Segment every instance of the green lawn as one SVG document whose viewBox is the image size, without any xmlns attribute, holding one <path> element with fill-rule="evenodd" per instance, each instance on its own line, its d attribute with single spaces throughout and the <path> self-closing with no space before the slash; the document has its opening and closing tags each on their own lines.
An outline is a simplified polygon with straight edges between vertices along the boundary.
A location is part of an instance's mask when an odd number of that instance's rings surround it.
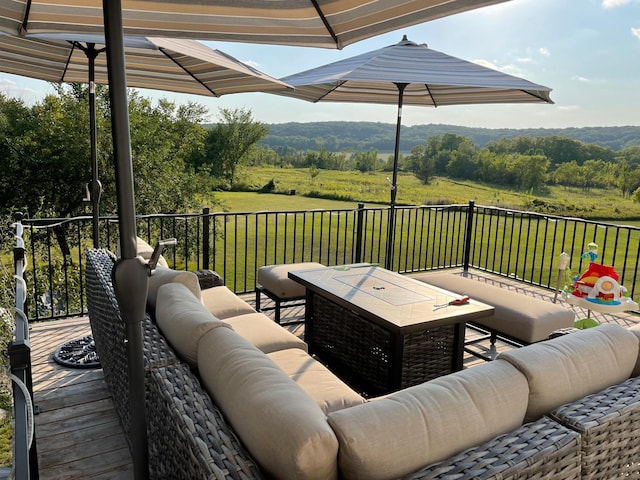
<svg viewBox="0 0 640 480">
<path fill-rule="evenodd" d="M 423 185 L 413 174 L 399 173 L 397 203 L 407 205 L 467 203 L 472 199 L 478 204 L 525 210 L 533 210 L 538 212 L 565 216 L 613 221 L 623 223 L 640 222 L 640 204 L 621 197 L 620 192 L 616 190 L 592 189 L 588 191 L 551 185 L 543 192 L 522 192 L 466 181 L 458 181 L 437 177 L 428 185 Z M 238 192 L 219 192 L 215 197 L 224 201 L 224 207 L 229 211 L 250 211 L 274 209 L 280 210 L 318 208 L 337 208 L 352 207 L 359 202 L 367 204 L 388 204 L 390 200 L 389 172 L 362 173 L 357 171 L 341 171 L 319 170 L 317 177 L 312 177 L 310 169 L 299 169 L 262 166 L 242 168 L 242 185 L 255 191 L 273 180 L 275 184 L 275 192 L 283 195 L 266 195 L 256 196 Z M 318 197 L 340 201 L 326 203 Z M 294 189 L 297 195 L 288 195 Z"/>
<path fill-rule="evenodd" d="M 226 211 L 233 212 L 253 212 L 263 210 L 271 211 L 288 210 L 335 209 L 354 208 L 357 206 L 357 202 L 347 201 L 341 201 L 319 198 L 307 197 L 300 195 L 291 195 L 245 192 L 217 192 L 215 198 L 221 203 L 220 207 Z"/>
</svg>

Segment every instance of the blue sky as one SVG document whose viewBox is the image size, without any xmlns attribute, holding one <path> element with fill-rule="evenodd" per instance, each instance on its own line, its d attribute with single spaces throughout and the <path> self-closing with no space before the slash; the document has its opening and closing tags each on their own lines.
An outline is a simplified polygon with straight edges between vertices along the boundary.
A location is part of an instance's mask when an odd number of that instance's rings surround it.
<svg viewBox="0 0 640 480">
<path fill-rule="evenodd" d="M 403 125 L 435 123 L 494 128 L 535 128 L 640 125 L 640 0 L 512 0 L 504 3 L 399 30 L 348 46 L 341 51 L 298 47 L 285 47 L 216 42 L 204 42 L 275 77 L 281 77 L 396 43 L 406 34 L 411 41 L 428 44 L 432 48 L 466 60 L 479 62 L 496 69 L 552 88 L 551 97 L 556 105 L 523 105 L 457 106 L 436 108 L 404 107 Z M 237 94 L 213 98 L 144 90 L 144 96 L 168 98 L 179 103 L 195 101 L 209 108 L 212 122 L 216 120 L 219 108 L 245 108 L 251 110 L 255 119 L 267 123 L 343 120 L 395 123 L 396 110 L 393 106 L 329 103 L 316 104 L 264 93 Z M 0 92 L 34 102 L 51 89 L 47 83 L 0 73 Z"/>
</svg>

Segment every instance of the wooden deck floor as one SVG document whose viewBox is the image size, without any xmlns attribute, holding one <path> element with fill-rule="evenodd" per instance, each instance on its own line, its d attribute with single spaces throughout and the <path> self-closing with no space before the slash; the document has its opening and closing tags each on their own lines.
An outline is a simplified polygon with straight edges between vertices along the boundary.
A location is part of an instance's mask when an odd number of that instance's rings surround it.
<svg viewBox="0 0 640 480">
<path fill-rule="evenodd" d="M 32 324 L 31 332 L 33 375 L 35 402 L 40 411 L 36 418 L 36 438 L 41 479 L 128 479 L 133 478 L 129 451 L 104 382 L 101 369 L 74 369 L 61 366 L 53 361 L 52 354 L 59 345 L 91 333 L 87 317 Z M 509 289 L 551 300 L 554 293 L 514 281 L 481 273 L 473 272 L 474 278 Z M 629 314 L 605 315 L 594 313 L 593 317 L 603 322 L 615 322 L 625 327 L 640 322 L 640 317 Z M 282 321 L 304 317 L 303 306 L 283 310 Z M 465 354 L 464 367 L 470 367 L 483 361 L 474 356 Z M 304 326 L 300 324 L 286 327 L 301 337 L 304 333 Z M 479 348 L 485 352 L 489 351 L 488 342 L 479 343 Z M 508 344 L 498 343 L 497 351 L 511 348 Z M 254 295 L 247 295 L 244 299 L 254 305 Z M 577 308 L 577 318 L 582 318 L 587 313 Z M 474 337 L 475 333 L 468 331 L 468 338 Z"/>
</svg>

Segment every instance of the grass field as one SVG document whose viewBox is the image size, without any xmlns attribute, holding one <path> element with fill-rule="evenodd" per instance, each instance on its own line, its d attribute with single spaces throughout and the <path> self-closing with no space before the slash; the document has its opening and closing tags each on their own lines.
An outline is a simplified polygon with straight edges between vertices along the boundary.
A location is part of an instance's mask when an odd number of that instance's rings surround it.
<svg viewBox="0 0 640 480">
<path fill-rule="evenodd" d="M 616 190 L 593 189 L 586 191 L 574 188 L 551 186 L 544 192 L 520 192 L 467 181 L 460 182 L 438 177 L 428 185 L 423 185 L 413 174 L 399 173 L 397 203 L 407 205 L 466 203 L 473 199 L 479 205 L 498 206 L 522 210 L 528 210 L 557 215 L 611 221 L 615 223 L 640 224 L 640 204 L 621 197 L 620 192 Z M 370 204 L 388 204 L 390 200 L 389 172 L 362 173 L 355 171 L 344 172 L 340 171 L 319 170 L 317 176 L 312 177 L 310 170 L 261 166 L 257 167 L 245 167 L 242 172 L 242 185 L 248 189 L 258 190 L 272 180 L 275 184 L 274 193 L 285 194 L 274 196 L 269 195 L 255 196 L 239 192 L 220 192 L 215 196 L 223 202 L 224 208 L 229 211 L 242 211 L 353 207 L 359 202 Z M 324 203 L 323 199 L 339 200 L 339 203 Z M 295 189 L 296 195 L 287 195 Z"/>
</svg>

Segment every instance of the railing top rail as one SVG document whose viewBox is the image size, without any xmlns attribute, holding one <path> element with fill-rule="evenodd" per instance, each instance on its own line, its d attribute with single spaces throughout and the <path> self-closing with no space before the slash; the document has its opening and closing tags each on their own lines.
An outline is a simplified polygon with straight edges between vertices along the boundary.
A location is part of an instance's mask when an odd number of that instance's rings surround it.
<svg viewBox="0 0 640 480">
<path fill-rule="evenodd" d="M 640 230 L 640 227 L 616 223 L 606 222 L 599 220 L 583 219 L 585 218 L 556 215 L 525 210 L 519 210 L 511 208 L 493 206 L 475 205 L 476 210 L 481 209 L 505 212 L 506 214 L 515 215 L 515 214 L 522 215 L 539 217 L 554 221 L 569 221 L 585 223 L 589 224 L 606 226 L 628 228 L 634 230 Z"/>
</svg>

